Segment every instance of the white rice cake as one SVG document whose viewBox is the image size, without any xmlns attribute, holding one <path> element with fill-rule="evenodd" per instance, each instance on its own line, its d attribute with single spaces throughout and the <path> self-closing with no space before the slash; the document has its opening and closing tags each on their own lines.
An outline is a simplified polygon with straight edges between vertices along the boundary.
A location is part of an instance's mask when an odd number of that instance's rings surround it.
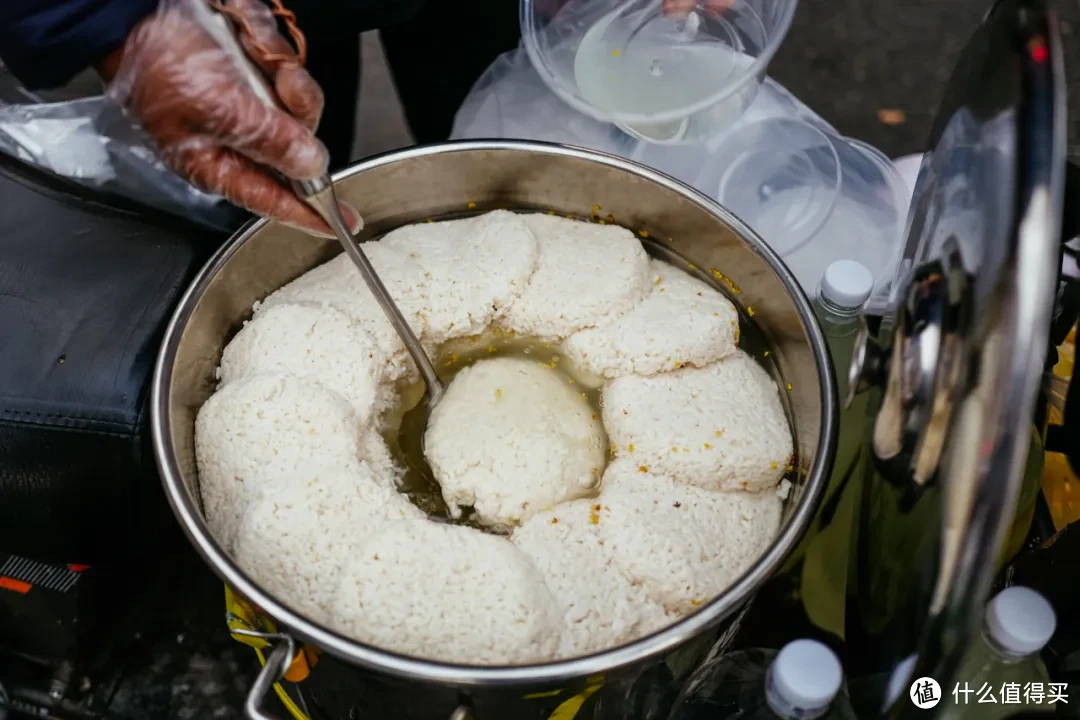
<svg viewBox="0 0 1080 720">
<path fill-rule="evenodd" d="M 566 503 L 532 517 L 515 531 L 511 539 L 540 571 L 562 612 L 564 626 L 557 658 L 570 658 L 608 649 L 644 636 L 677 620 L 678 616 L 666 614 L 661 605 L 652 601 L 641 586 L 633 583 L 618 569 L 609 550 L 600 540 L 598 523 L 601 506 L 597 500 L 582 499 Z"/>
<path fill-rule="evenodd" d="M 365 331 L 386 359 L 380 378 L 391 382 L 404 377 L 416 377 L 417 371 L 401 340 L 350 258 L 344 252 L 334 259 L 312 270 L 271 294 L 254 309 L 256 317 L 277 305 L 292 303 L 328 305 L 346 315 Z M 424 310 L 428 303 L 426 279 L 422 268 L 403 254 L 385 245 L 370 242 L 362 244 L 362 248 L 414 333 L 421 338 L 424 328 Z"/>
<path fill-rule="evenodd" d="M 521 294 L 536 268 L 538 252 L 537 241 L 520 215 L 500 209 L 474 218 L 404 226 L 386 235 L 381 242 L 405 255 L 424 270 L 429 299 L 422 312 L 425 322 L 425 340 L 437 344 L 453 338 L 477 335 L 487 328 L 496 317 L 500 317 Z"/>
<path fill-rule="evenodd" d="M 534 336 L 548 340 L 562 339 L 580 330 L 602 324 L 629 311 L 646 297 L 649 287 L 649 259 L 638 239 L 626 229 L 613 225 L 601 225 L 541 214 L 531 214 L 522 216 L 539 243 L 538 267 L 521 295 L 498 324 L 504 329 L 512 330 L 522 336 Z"/>
<path fill-rule="evenodd" d="M 793 453 L 792 438 L 776 385 L 763 368 L 741 350 L 722 360 L 702 368 L 686 368 L 650 377 L 631 375 L 612 380 L 603 390 L 605 426 L 617 457 L 626 457 L 636 466 L 645 466 L 687 484 L 713 490 L 764 490 L 774 487 L 782 477 Z"/>
<path fill-rule="evenodd" d="M 195 426 L 196 455 L 204 512 L 210 529 L 225 549 L 231 551 L 243 514 L 265 494 L 286 483 L 304 483 L 333 470 L 344 470 L 354 466 L 361 458 L 359 442 L 361 427 L 351 406 L 339 395 L 315 383 L 288 376 L 261 375 L 242 379 L 221 388 L 200 408 Z"/>
<path fill-rule="evenodd" d="M 335 469 L 302 482 L 286 482 L 254 503 L 245 514 L 235 543 L 235 558 L 238 564 L 269 592 L 317 622 L 329 623 L 331 602 L 344 567 L 352 557 L 357 546 L 391 522 L 404 519 L 422 519 L 425 515 L 403 495 L 380 486 L 364 462 L 347 469 Z"/>
<path fill-rule="evenodd" d="M 315 381 L 327 389 L 338 393 L 350 402 L 360 423 L 365 424 L 371 419 L 376 408 L 379 375 L 385 362 L 382 352 L 375 347 L 370 337 L 346 316 L 328 306 L 283 304 L 269 307 L 256 318 L 248 322 L 224 349 L 218 375 L 225 386 L 242 378 L 263 374 L 287 374 Z"/>
<path fill-rule="evenodd" d="M 561 625 L 560 613 L 539 572 L 519 550 L 507 540 L 466 527 L 445 525 L 426 520 L 404 521 L 392 523 L 360 546 L 345 571 L 333 604 L 334 623 L 342 631 L 359 640 L 393 651 L 430 660 L 483 665 L 538 662 L 551 659 L 557 650 Z"/>
<path fill-rule="evenodd" d="M 569 359 L 593 373 L 609 379 L 631 374 L 652 375 L 686 366 L 701 367 L 732 354 L 737 349 L 739 334 L 738 315 L 733 305 L 717 290 L 662 261 L 650 260 L 651 292 L 639 305 L 609 322 L 574 334 L 565 341 L 563 348 Z"/>
<path fill-rule="evenodd" d="M 640 583 L 650 598 L 670 611 L 683 615 L 693 612 L 728 588 L 764 553 L 779 531 L 782 505 L 778 492 L 770 489 L 760 493 L 711 491 L 689 486 L 623 459 L 615 462 L 605 472 L 603 489 L 597 502 L 601 507 L 597 526 L 599 536 L 621 572 L 633 582 Z"/>
<path fill-rule="evenodd" d="M 567 378 L 550 366 L 520 358 L 504 357 L 480 361 L 462 370 L 449 385 L 444 396 L 432 412 L 425 437 L 425 454 L 454 516 L 461 506 L 473 506 L 477 521 L 487 526 L 499 528 L 514 527 L 530 516 L 560 502 L 584 496 L 599 483 L 606 449 L 600 419 Z"/>
</svg>

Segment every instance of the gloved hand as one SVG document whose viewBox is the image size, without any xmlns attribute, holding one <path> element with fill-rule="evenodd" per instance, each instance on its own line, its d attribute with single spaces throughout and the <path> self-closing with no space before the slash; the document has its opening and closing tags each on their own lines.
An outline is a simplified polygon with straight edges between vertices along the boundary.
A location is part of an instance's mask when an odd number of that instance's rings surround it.
<svg viewBox="0 0 1080 720">
<path fill-rule="evenodd" d="M 314 135 L 325 101 L 320 87 L 297 62 L 292 46 L 278 33 L 275 17 L 261 0 L 221 0 L 246 18 L 255 40 L 240 35 L 249 56 L 264 70 L 287 112 L 265 106 L 243 81 L 225 51 L 197 20 L 192 5 L 208 0 L 162 0 L 156 13 L 139 23 L 128 36 L 107 94 L 123 105 L 156 141 L 165 164 L 197 186 L 254 212 L 329 238 L 331 231 L 324 221 L 267 168 L 293 179 L 308 180 L 325 174 L 328 163 L 327 151 Z M 342 204 L 346 220 L 357 230 L 359 214 Z M 283 62 L 264 60 L 262 49 L 287 59 Z"/>
</svg>

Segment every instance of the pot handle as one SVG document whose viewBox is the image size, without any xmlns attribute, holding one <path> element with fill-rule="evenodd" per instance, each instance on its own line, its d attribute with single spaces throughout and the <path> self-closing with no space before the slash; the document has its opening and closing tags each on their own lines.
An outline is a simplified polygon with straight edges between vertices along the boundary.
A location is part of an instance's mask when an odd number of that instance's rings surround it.
<svg viewBox="0 0 1080 720">
<path fill-rule="evenodd" d="M 277 637 L 281 641 L 275 645 L 258 675 L 245 701 L 245 714 L 249 720 L 279 720 L 261 709 L 265 697 L 271 690 L 274 684 L 282 678 L 295 654 L 295 645 L 291 637 L 283 634 Z"/>
<path fill-rule="evenodd" d="M 275 683 L 282 679 L 295 653 L 295 644 L 291 636 L 282 634 L 276 635 L 259 634 L 263 637 L 271 637 L 281 640 L 274 647 L 257 677 L 246 699 L 244 709 L 247 720 L 277 720 L 279 719 L 261 710 L 264 698 L 268 695 Z M 449 720 L 475 720 L 471 710 L 465 705 L 460 705 L 449 715 Z"/>
</svg>

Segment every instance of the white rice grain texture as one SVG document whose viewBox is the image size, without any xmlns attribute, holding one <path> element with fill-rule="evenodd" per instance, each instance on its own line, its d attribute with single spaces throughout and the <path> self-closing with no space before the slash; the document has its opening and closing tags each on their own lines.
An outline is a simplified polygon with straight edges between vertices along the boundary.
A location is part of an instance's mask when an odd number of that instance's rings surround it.
<svg viewBox="0 0 1080 720">
<path fill-rule="evenodd" d="M 533 514 L 566 500 L 582 497 L 599 483 L 605 452 L 602 428 L 590 407 L 563 375 L 551 367 L 520 358 L 503 357 L 479 362 L 462 370 L 449 385 L 445 395 L 431 414 L 425 438 L 426 455 L 447 503 L 455 514 L 461 506 L 474 506 L 476 519 L 484 525 L 501 528 L 515 526 Z"/>
<path fill-rule="evenodd" d="M 583 329 L 603 324 L 627 312 L 644 299 L 649 289 L 649 259 L 637 238 L 627 230 L 613 225 L 600 225 L 541 214 L 524 215 L 527 225 L 538 241 L 539 253 L 537 268 L 522 294 L 499 324 L 523 336 L 534 336 L 549 340 L 562 339 Z"/>
<path fill-rule="evenodd" d="M 431 660 L 483 665 L 538 662 L 553 658 L 558 646 L 561 622 L 557 606 L 538 571 L 520 551 L 508 540 L 465 527 L 444 525 L 425 520 L 394 522 L 353 551 L 353 560 L 345 570 L 333 604 L 334 624 L 352 637 L 386 649 Z"/>
<path fill-rule="evenodd" d="M 402 342 L 349 257 L 343 253 L 334 259 L 312 270 L 271 294 L 256 307 L 255 317 L 267 312 L 274 306 L 289 303 L 328 305 L 346 315 L 370 336 L 375 346 L 387 358 L 379 379 L 391 382 L 403 377 L 416 376 L 417 372 Z M 365 253 L 416 335 L 421 338 L 424 328 L 424 310 L 428 304 L 428 290 L 423 269 L 403 254 L 379 242 L 369 242 L 362 245 Z"/>
<path fill-rule="evenodd" d="M 705 368 L 686 368 L 650 377 L 631 375 L 613 380 L 603 389 L 604 423 L 617 457 L 626 457 L 636 466 L 644 466 L 684 483 L 711 490 L 764 490 L 774 487 L 782 477 L 793 452 L 792 436 L 780 400 L 777 386 L 763 368 L 741 350 Z"/>
<path fill-rule="evenodd" d="M 601 505 L 597 527 L 599 536 L 621 573 L 641 585 L 652 600 L 681 615 L 693 612 L 723 592 L 764 553 L 778 531 L 782 504 L 775 490 L 753 493 L 742 491 L 712 491 L 686 485 L 624 459 L 614 462 L 605 473 L 603 490 L 597 502 Z"/>
<path fill-rule="evenodd" d="M 566 503 L 532 517 L 513 533 L 512 540 L 540 571 L 562 612 L 564 626 L 558 651 L 558 658 L 568 658 L 608 649 L 644 636 L 679 619 L 676 615 L 668 615 L 660 604 L 652 601 L 642 586 L 631 582 L 617 567 L 610 551 L 600 539 L 598 522 L 603 508 L 598 500 L 581 499 Z"/>
<path fill-rule="evenodd" d="M 420 223 L 403 227 L 388 234 L 380 243 L 402 253 L 422 268 L 425 275 L 429 301 L 422 312 L 425 322 L 425 340 L 437 344 L 450 339 L 480 334 L 496 318 L 502 316 L 522 292 L 536 268 L 538 252 L 537 241 L 521 216 L 504 209 L 472 218 L 434 223 Z"/>
<path fill-rule="evenodd" d="M 359 456 L 367 465 L 376 484 L 384 488 L 395 490 L 399 487 L 405 470 L 396 463 L 386 442 L 380 433 L 373 429 L 365 429 L 360 435 L 358 445 Z"/>
<path fill-rule="evenodd" d="M 607 323 L 575 333 L 565 341 L 563 348 L 569 359 L 593 373 L 609 379 L 631 374 L 652 375 L 686 366 L 705 366 L 736 351 L 739 336 L 738 315 L 733 305 L 717 290 L 662 261 L 650 260 L 651 291 L 643 301 L 631 310 Z"/>
<path fill-rule="evenodd" d="M 351 406 L 340 396 L 315 383 L 288 376 L 260 375 L 242 379 L 221 388 L 199 410 L 195 429 L 196 455 L 203 506 L 209 527 L 224 548 L 231 551 L 243 515 L 250 506 L 285 483 L 302 484 L 333 470 L 345 470 L 359 462 L 361 427 Z"/>
<path fill-rule="evenodd" d="M 328 306 L 283 304 L 269 307 L 256 318 L 248 322 L 224 349 L 219 371 L 219 380 L 226 385 L 242 378 L 263 374 L 288 374 L 314 381 L 329 390 L 337 392 L 351 403 L 359 422 L 365 424 L 371 419 L 376 406 L 379 376 L 386 359 L 368 335 L 343 314 Z"/>
<path fill-rule="evenodd" d="M 405 519 L 422 519 L 425 515 L 402 495 L 379 485 L 365 462 L 346 469 L 333 470 L 300 482 L 286 482 L 250 507 L 241 523 L 235 546 L 235 558 L 239 565 L 267 590 L 313 620 L 324 624 L 329 623 L 331 602 L 343 569 L 360 544 L 392 522 Z"/>
</svg>

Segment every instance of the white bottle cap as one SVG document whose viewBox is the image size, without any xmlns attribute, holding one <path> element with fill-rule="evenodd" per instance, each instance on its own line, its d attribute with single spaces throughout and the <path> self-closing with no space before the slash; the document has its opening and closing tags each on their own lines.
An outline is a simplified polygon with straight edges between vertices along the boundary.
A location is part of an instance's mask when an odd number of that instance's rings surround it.
<svg viewBox="0 0 1080 720">
<path fill-rule="evenodd" d="M 772 686 L 784 705 L 803 710 L 815 710 L 827 708 L 840 690 L 843 678 L 842 668 L 836 655 L 825 645 L 814 640 L 802 639 L 791 642 L 784 646 L 773 662 L 771 669 Z"/>
<path fill-rule="evenodd" d="M 917 657 L 913 654 L 901 662 L 896 668 L 890 678 L 887 691 L 887 699 L 884 710 L 892 706 L 903 693 L 908 685 Z"/>
<path fill-rule="evenodd" d="M 986 610 L 986 624 L 992 640 L 1009 653 L 1020 655 L 1029 655 L 1042 649 L 1054 634 L 1056 627 L 1056 616 L 1050 603 L 1039 593 L 1029 588 L 1016 586 L 1004 590 L 992 599 Z"/>
<path fill-rule="evenodd" d="M 821 280 L 820 290 L 822 297 L 835 306 L 845 309 L 856 309 L 862 306 L 872 293 L 874 280 L 870 270 L 863 265 L 853 260 L 838 260 L 828 266 Z"/>
</svg>

